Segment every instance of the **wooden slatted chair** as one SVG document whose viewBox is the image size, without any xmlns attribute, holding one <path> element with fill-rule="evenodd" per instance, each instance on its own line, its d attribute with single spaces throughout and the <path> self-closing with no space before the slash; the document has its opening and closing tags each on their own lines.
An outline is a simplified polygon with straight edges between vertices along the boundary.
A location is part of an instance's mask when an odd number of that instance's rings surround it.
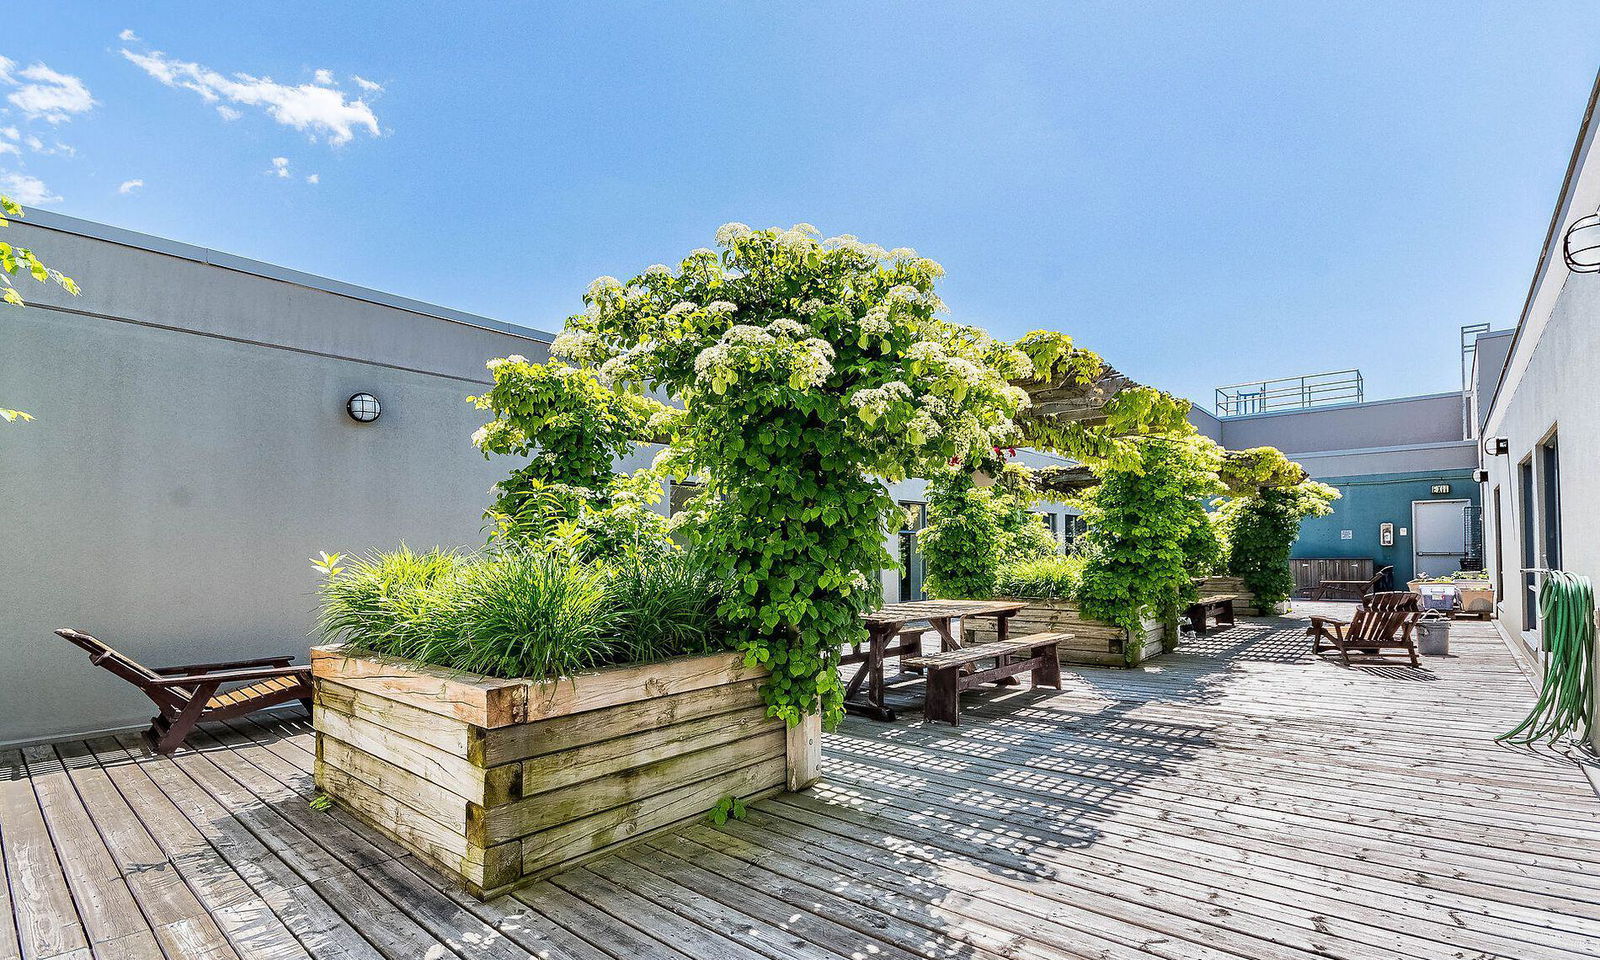
<svg viewBox="0 0 1600 960">
<path fill-rule="evenodd" d="M 1319 656 L 1337 652 L 1345 666 L 1360 662 L 1393 662 L 1384 651 L 1397 651 L 1399 655 L 1409 658 L 1410 666 L 1421 667 L 1413 634 L 1423 613 L 1413 604 L 1408 610 L 1397 602 L 1393 606 L 1362 607 L 1356 610 L 1350 621 L 1346 622 L 1334 618 L 1313 616 L 1307 632 L 1313 639 L 1313 652 Z M 1351 659 L 1352 651 L 1358 654 L 1359 659 Z"/>
<path fill-rule="evenodd" d="M 91 662 L 137 687 L 156 704 L 159 712 L 143 736 L 153 752 L 168 754 L 178 748 L 201 721 L 233 718 L 298 699 L 309 711 L 313 692 L 309 665 L 292 666 L 293 657 L 271 657 L 240 661 L 148 668 L 89 635 L 73 629 L 63 628 L 53 631 L 87 652 Z"/>
</svg>

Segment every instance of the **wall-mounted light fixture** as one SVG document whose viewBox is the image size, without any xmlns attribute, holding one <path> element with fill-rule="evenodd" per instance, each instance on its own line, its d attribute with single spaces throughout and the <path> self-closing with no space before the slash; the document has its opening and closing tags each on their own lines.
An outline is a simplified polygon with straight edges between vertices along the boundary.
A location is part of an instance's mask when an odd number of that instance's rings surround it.
<svg viewBox="0 0 1600 960">
<path fill-rule="evenodd" d="M 1509 438 L 1502 437 L 1486 436 L 1482 443 L 1483 449 L 1486 454 L 1492 456 L 1509 455 Z"/>
<path fill-rule="evenodd" d="M 1472 478 L 1474 482 L 1480 484 L 1489 482 L 1490 476 L 1489 471 L 1485 469 L 1477 469 L 1473 471 Z"/>
<path fill-rule="evenodd" d="M 1563 255 L 1568 269 L 1577 273 L 1600 273 L 1600 211 L 1575 220 L 1565 233 Z"/>
<path fill-rule="evenodd" d="M 353 395 L 347 400 L 346 411 L 351 419 L 359 423 L 370 423 L 377 420 L 381 413 L 381 405 L 377 398 L 369 393 L 361 392 Z"/>
</svg>

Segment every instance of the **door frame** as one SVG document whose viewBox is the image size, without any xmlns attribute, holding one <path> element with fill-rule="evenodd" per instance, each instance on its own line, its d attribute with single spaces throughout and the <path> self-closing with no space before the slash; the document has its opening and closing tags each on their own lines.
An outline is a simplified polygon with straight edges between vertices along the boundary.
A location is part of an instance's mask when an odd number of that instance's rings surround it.
<svg viewBox="0 0 1600 960">
<path fill-rule="evenodd" d="M 1466 508 L 1471 506 L 1472 502 L 1470 498 L 1441 498 L 1420 500 L 1415 499 L 1411 501 L 1411 541 L 1410 550 L 1413 562 L 1412 579 L 1417 578 L 1422 572 L 1418 563 L 1419 557 L 1417 547 L 1418 543 L 1417 504 L 1454 504 L 1461 507 L 1464 515 Z"/>
</svg>

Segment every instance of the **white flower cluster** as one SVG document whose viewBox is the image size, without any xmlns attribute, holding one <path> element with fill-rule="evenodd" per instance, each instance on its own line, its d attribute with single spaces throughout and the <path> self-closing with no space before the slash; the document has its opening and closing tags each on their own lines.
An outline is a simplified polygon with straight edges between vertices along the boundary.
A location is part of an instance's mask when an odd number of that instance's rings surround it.
<svg viewBox="0 0 1600 960">
<path fill-rule="evenodd" d="M 736 240 L 747 236 L 753 232 L 748 225 L 738 222 L 733 222 L 722 225 L 715 233 L 715 240 L 720 245 L 727 246 Z"/>
<path fill-rule="evenodd" d="M 502 358 L 494 358 L 487 362 L 486 366 L 491 371 L 496 371 L 508 364 L 525 364 L 528 362 L 526 357 L 518 354 L 513 354 Z"/>
<path fill-rule="evenodd" d="M 671 276 L 671 270 L 666 265 L 657 263 L 649 266 L 643 272 L 645 276 Z"/>
<path fill-rule="evenodd" d="M 689 301 L 679 301 L 667 311 L 666 316 L 669 318 L 678 316 L 682 314 L 692 312 L 697 309 L 697 305 Z"/>
<path fill-rule="evenodd" d="M 553 339 L 550 349 L 551 354 L 559 358 L 580 363 L 590 358 L 597 344 L 595 335 L 586 331 L 565 329 Z"/>
<path fill-rule="evenodd" d="M 723 335 L 722 341 L 731 345 L 754 347 L 762 347 L 769 346 L 775 343 L 775 339 L 766 329 L 748 324 L 736 324 L 728 329 Z"/>
<path fill-rule="evenodd" d="M 860 591 L 866 590 L 869 586 L 869 582 L 865 573 L 858 569 L 853 569 L 850 576 L 849 585 L 853 590 Z"/>
<path fill-rule="evenodd" d="M 898 401 L 911 399 L 912 393 L 911 387 L 904 382 L 893 381 L 876 388 L 863 388 L 852 394 L 848 401 L 870 422 L 874 422 L 886 416 L 893 404 Z"/>
<path fill-rule="evenodd" d="M 707 312 L 717 315 L 730 315 L 736 312 L 737 308 L 735 304 L 727 301 L 714 301 L 706 307 Z"/>
<path fill-rule="evenodd" d="M 831 251 L 840 251 L 855 254 L 873 260 L 881 260 L 889 258 L 889 252 L 877 244 L 865 243 L 853 235 L 842 235 L 836 237 L 828 238 L 823 244 L 825 248 Z"/>
<path fill-rule="evenodd" d="M 613 290 L 620 290 L 623 286 L 616 278 L 609 276 L 602 276 L 593 280 L 586 290 L 586 295 L 591 298 L 597 297 L 603 293 Z"/>
<path fill-rule="evenodd" d="M 798 338 L 806 336 L 811 332 L 809 327 L 789 318 L 780 318 L 770 322 L 765 329 L 775 337 L 786 336 L 793 338 Z"/>
<path fill-rule="evenodd" d="M 884 304 L 879 304 L 868 311 L 859 321 L 859 327 L 865 333 L 870 335 L 881 336 L 889 332 L 892 325 L 888 306 Z"/>
<path fill-rule="evenodd" d="M 813 315 L 824 308 L 825 304 L 819 299 L 812 298 L 807 300 L 796 309 L 796 312 L 802 315 L 807 316 Z"/>
</svg>

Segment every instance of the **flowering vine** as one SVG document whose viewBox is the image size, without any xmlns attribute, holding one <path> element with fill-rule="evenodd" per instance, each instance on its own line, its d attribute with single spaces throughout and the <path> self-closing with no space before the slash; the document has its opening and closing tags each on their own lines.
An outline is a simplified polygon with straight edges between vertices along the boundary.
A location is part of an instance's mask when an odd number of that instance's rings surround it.
<svg viewBox="0 0 1600 960">
<path fill-rule="evenodd" d="M 1028 356 L 980 330 L 946 321 L 934 286 L 943 269 L 908 249 L 889 250 L 846 236 L 823 239 L 810 226 L 761 230 L 730 223 L 717 232 L 718 249 L 694 250 L 675 268 L 655 264 L 626 283 L 602 276 L 586 292 L 586 311 L 572 318 L 552 349 L 620 391 L 661 390 L 683 406 L 671 427 L 663 466 L 706 483 L 698 507 L 704 518 L 686 530 L 727 583 L 722 616 L 742 627 L 741 645 L 748 660 L 772 668 L 764 693 L 771 714 L 792 722 L 819 710 L 831 726 L 843 706 L 836 668 L 840 647 L 865 637 L 859 614 L 876 599 L 876 571 L 894 563 L 883 547 L 883 530 L 896 507 L 880 481 L 927 474 L 955 458 L 970 458 L 1015 433 L 1013 418 L 1027 396 L 1008 381 L 1032 374 Z"/>
</svg>

